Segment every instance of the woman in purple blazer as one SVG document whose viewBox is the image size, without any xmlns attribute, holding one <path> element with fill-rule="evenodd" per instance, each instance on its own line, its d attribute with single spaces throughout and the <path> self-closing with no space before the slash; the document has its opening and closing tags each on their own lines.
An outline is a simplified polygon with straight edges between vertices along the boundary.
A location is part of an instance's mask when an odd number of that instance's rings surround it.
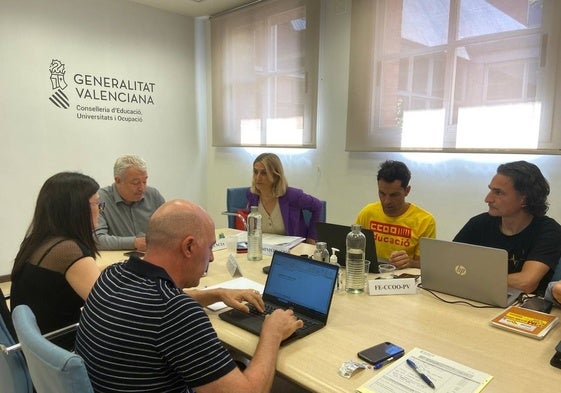
<svg viewBox="0 0 561 393">
<path fill-rule="evenodd" d="M 322 219 L 322 202 L 318 199 L 297 188 L 289 187 L 286 180 L 282 164 L 278 156 L 272 153 L 262 153 L 253 161 L 253 169 L 252 186 L 246 192 L 248 203 L 247 210 L 251 206 L 257 206 L 262 216 L 262 229 L 264 233 L 272 233 L 293 236 L 305 237 L 308 243 L 315 244 L 317 237 L 314 223 Z M 311 214 L 311 219 L 308 226 L 303 215 L 303 209 L 309 210 Z"/>
</svg>

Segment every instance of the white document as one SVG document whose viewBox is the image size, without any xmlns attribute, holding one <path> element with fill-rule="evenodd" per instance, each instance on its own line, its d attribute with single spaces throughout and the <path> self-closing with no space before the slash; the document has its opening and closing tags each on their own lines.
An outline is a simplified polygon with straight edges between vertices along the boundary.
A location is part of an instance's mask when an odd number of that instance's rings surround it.
<svg viewBox="0 0 561 393">
<path fill-rule="evenodd" d="M 480 392 L 490 381 L 493 377 L 486 373 L 468 367 L 418 348 L 414 348 L 386 369 L 382 371 L 358 388 L 356 392 L 365 393 L 385 393 L 406 392 L 436 392 L 473 393 Z M 437 389 L 432 388 L 406 363 L 407 359 L 413 360 L 421 372 L 427 376 Z"/>
<path fill-rule="evenodd" d="M 263 233 L 262 241 L 263 245 L 280 246 L 285 246 L 291 248 L 306 240 L 302 237 L 280 235 L 267 233 Z"/>
<path fill-rule="evenodd" d="M 218 284 L 204 288 L 204 290 L 217 288 L 240 289 L 253 289 L 258 291 L 262 294 L 264 289 L 264 285 L 256 282 L 244 277 L 241 277 L 231 280 Z M 216 302 L 206 307 L 214 311 L 217 311 L 227 307 L 225 303 L 221 302 Z"/>
<path fill-rule="evenodd" d="M 300 243 L 305 241 L 305 238 L 296 236 L 289 236 L 266 233 L 262 233 L 262 247 L 265 255 L 272 255 L 275 250 L 285 252 L 289 252 L 289 250 Z M 247 232 L 238 230 L 231 230 L 230 236 L 235 236 L 238 238 L 238 242 L 247 242 Z M 227 248 L 226 247 L 225 238 L 219 238 L 213 247 L 213 252 Z"/>
</svg>

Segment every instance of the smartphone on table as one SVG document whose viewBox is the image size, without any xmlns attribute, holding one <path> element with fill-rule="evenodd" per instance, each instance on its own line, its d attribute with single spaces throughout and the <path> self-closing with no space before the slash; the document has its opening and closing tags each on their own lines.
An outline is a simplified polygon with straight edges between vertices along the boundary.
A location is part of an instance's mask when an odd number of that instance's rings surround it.
<svg viewBox="0 0 561 393">
<path fill-rule="evenodd" d="M 404 349 L 390 342 L 384 342 L 358 352 L 357 356 L 361 359 L 365 361 L 374 366 L 373 369 L 378 369 L 382 367 L 386 364 L 400 358 L 404 355 Z"/>
</svg>

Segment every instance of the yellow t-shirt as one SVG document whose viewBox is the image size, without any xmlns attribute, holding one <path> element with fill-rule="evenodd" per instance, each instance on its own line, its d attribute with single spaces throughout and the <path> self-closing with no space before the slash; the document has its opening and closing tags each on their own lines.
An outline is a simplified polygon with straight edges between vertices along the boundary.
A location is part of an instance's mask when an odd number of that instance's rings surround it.
<svg viewBox="0 0 561 393">
<path fill-rule="evenodd" d="M 374 233 L 376 252 L 379 258 L 389 259 L 390 254 L 394 251 L 399 250 L 405 250 L 410 258 L 414 259 L 420 257 L 419 240 L 422 237 L 436 238 L 436 224 L 433 216 L 423 209 L 411 203 L 406 212 L 399 216 L 395 217 L 390 217 L 384 214 L 380 201 L 367 205 L 360 211 L 355 222 L 364 228 L 371 229 Z"/>
</svg>

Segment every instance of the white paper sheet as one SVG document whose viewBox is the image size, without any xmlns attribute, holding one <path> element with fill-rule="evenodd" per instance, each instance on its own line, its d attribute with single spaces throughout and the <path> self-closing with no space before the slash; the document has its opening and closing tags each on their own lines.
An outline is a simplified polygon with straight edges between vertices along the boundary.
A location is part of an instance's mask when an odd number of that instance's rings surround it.
<svg viewBox="0 0 561 393">
<path fill-rule="evenodd" d="M 264 285 L 256 282 L 244 277 L 240 277 L 235 279 L 204 288 L 204 290 L 216 288 L 241 289 L 253 289 L 258 291 L 262 294 L 263 293 Z M 216 302 L 206 307 L 214 311 L 217 311 L 227 307 L 225 303 L 221 302 Z"/>
<path fill-rule="evenodd" d="M 493 377 L 486 373 L 468 367 L 418 348 L 415 348 L 387 368 L 382 371 L 358 388 L 356 392 L 365 393 L 426 392 L 436 392 L 475 393 L 481 391 Z M 436 389 L 430 388 L 406 362 L 407 359 L 412 359 L 423 373 L 434 383 Z"/>
</svg>

